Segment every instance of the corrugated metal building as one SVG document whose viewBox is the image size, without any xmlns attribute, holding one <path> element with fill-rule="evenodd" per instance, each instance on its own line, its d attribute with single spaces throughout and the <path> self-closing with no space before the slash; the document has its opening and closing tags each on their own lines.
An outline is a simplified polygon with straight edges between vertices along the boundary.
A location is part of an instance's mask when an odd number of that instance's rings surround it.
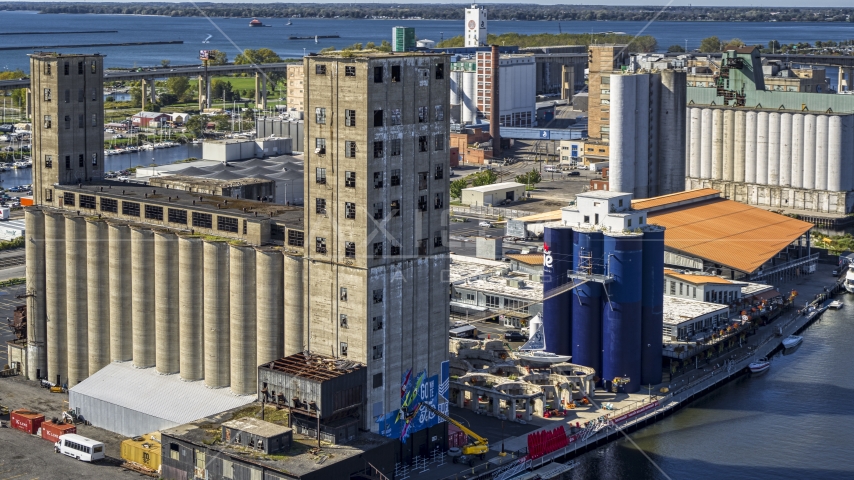
<svg viewBox="0 0 854 480">
<path fill-rule="evenodd" d="M 248 404 L 255 400 L 255 396 L 235 396 L 227 389 L 208 389 L 203 381 L 189 382 L 180 380 L 179 375 L 159 375 L 154 368 L 137 369 L 131 362 L 113 362 L 69 390 L 69 405 L 93 425 L 123 435 L 131 437 L 180 425 L 194 420 Z"/>
</svg>

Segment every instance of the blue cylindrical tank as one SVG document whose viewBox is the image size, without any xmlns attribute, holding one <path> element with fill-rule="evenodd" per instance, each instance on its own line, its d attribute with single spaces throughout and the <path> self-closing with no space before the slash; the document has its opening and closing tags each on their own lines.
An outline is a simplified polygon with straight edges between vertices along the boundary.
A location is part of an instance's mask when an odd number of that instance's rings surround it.
<svg viewBox="0 0 854 480">
<path fill-rule="evenodd" d="M 601 305 L 602 287 L 600 283 L 588 282 L 574 289 L 570 299 L 572 306 L 572 363 L 585 366 L 595 369 L 597 376 L 602 377 L 601 316 Z M 599 231 L 574 231 L 573 236 L 573 270 L 580 271 L 589 267 L 593 273 L 599 274 L 603 273 L 603 234 Z"/>
<path fill-rule="evenodd" d="M 573 257 L 572 229 L 567 227 L 551 228 L 546 227 L 544 231 L 543 284 L 545 295 L 551 290 L 565 284 L 569 281 L 567 272 L 572 269 Z M 546 351 L 562 355 L 571 355 L 571 291 L 569 291 L 543 301 L 543 331 L 546 342 Z"/>
<path fill-rule="evenodd" d="M 662 356 L 664 273 L 664 227 L 649 225 L 644 227 L 642 263 L 643 261 L 642 286 L 641 321 L 641 364 L 642 368 L 640 380 L 641 385 L 656 385 L 662 381 Z"/>
<path fill-rule="evenodd" d="M 625 387 L 625 393 L 634 393 L 640 389 L 641 363 L 641 314 L 643 254 L 642 250 L 643 236 L 639 234 L 607 233 L 604 238 L 604 248 L 605 260 L 614 279 L 608 286 L 608 296 L 603 298 L 602 317 L 603 378 L 608 386 L 615 377 L 627 377 L 631 380 Z"/>
</svg>

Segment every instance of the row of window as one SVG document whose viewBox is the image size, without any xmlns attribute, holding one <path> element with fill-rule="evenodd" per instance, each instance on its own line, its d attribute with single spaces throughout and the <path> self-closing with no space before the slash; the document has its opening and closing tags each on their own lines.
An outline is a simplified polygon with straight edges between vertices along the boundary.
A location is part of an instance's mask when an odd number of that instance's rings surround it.
<svg viewBox="0 0 854 480">
<path fill-rule="evenodd" d="M 54 162 L 53 155 L 44 155 L 44 164 L 45 168 L 53 168 Z M 85 167 L 85 154 L 78 154 L 77 159 L 78 167 L 83 168 Z M 72 155 L 65 155 L 65 169 L 72 169 Z M 98 163 L 98 154 L 94 152 L 91 156 L 91 161 L 93 166 L 97 167 Z"/>
<path fill-rule="evenodd" d="M 400 156 L 402 151 L 402 139 L 392 139 L 387 142 L 389 147 L 388 152 L 391 157 Z M 358 148 L 356 141 L 344 141 L 344 156 L 347 158 L 355 158 Z M 386 148 L 386 141 L 372 141 L 373 151 L 373 158 L 383 158 Z M 445 138 L 444 134 L 435 134 L 433 137 L 433 151 L 444 151 L 445 147 Z M 321 155 L 326 154 L 326 138 L 315 137 L 315 153 Z M 427 135 L 418 136 L 418 152 L 429 152 L 429 140 Z"/>
<path fill-rule="evenodd" d="M 344 241 L 344 250 L 345 258 L 356 259 L 356 246 L 355 242 Z M 325 237 L 316 237 L 315 252 L 322 254 L 327 254 L 327 243 Z M 384 256 L 384 242 L 374 242 L 372 246 L 374 258 L 380 258 Z M 424 239 L 418 240 L 417 245 L 418 255 L 427 255 L 428 245 L 429 239 Z M 434 232 L 433 243 L 433 247 L 438 248 L 444 246 L 442 231 Z M 389 256 L 398 256 L 402 253 L 399 245 L 390 244 Z"/>
<path fill-rule="evenodd" d="M 402 69 L 400 65 L 391 65 L 389 69 L 391 82 L 396 83 L 402 81 Z M 375 66 L 373 69 L 373 79 L 374 83 L 384 83 L 385 68 L 382 66 Z M 445 78 L 445 63 L 434 64 L 434 79 L 441 80 Z M 323 63 L 315 63 L 315 75 L 327 75 L 327 64 Z M 356 66 L 344 66 L 345 77 L 357 77 L 357 71 Z M 426 68 L 418 68 L 419 79 L 426 79 L 429 75 L 429 70 Z"/>
<path fill-rule="evenodd" d="M 144 213 L 144 218 L 163 222 L 164 216 L 164 207 L 146 204 L 142 210 L 139 202 L 122 201 L 121 212 L 125 216 L 139 217 Z M 73 192 L 63 192 L 63 206 L 77 207 L 96 210 L 96 196 L 80 194 L 78 200 Z M 216 215 L 216 230 L 227 232 L 237 233 L 239 229 L 238 218 Z M 192 226 L 201 228 L 214 229 L 213 215 L 200 212 L 192 212 L 190 217 Z M 186 225 L 188 220 L 188 211 L 184 209 L 172 208 L 167 208 L 167 222 L 172 223 Z M 118 213 L 118 201 L 110 198 L 101 198 L 100 211 L 111 213 Z M 243 219 L 243 234 L 247 234 L 247 221 Z"/>
<path fill-rule="evenodd" d="M 89 68 L 90 74 L 98 74 L 97 62 L 93 59 L 90 63 Z M 44 75 L 52 75 L 52 62 L 44 62 Z M 77 73 L 80 75 L 84 74 L 85 68 L 85 61 L 77 61 Z M 71 71 L 71 65 L 69 61 L 65 61 L 62 66 L 64 75 L 69 75 Z"/>
<path fill-rule="evenodd" d="M 52 120 L 53 120 L 51 115 L 44 115 L 43 120 L 43 124 L 44 128 L 48 129 L 52 128 Z M 86 128 L 86 116 L 83 114 L 78 114 L 78 128 Z M 71 129 L 71 123 L 72 123 L 70 115 L 64 115 L 64 129 Z M 99 127 L 98 119 L 96 114 L 92 114 L 90 127 Z"/>
<path fill-rule="evenodd" d="M 43 88 L 44 101 L 48 102 L 52 101 L 52 88 Z M 93 88 L 90 90 L 91 94 L 91 101 L 97 101 L 98 99 L 99 90 L 97 88 Z M 71 103 L 71 89 L 65 89 L 64 94 L 64 103 Z M 81 102 L 81 103 L 85 101 L 85 93 L 84 89 L 78 89 L 77 102 Z"/>
<path fill-rule="evenodd" d="M 345 219 L 356 219 L 356 204 L 353 202 L 344 202 Z M 316 210 L 316 214 L 327 215 L 327 202 L 325 198 L 315 198 Z M 373 203 L 373 218 L 381 221 L 384 217 L 384 204 L 380 202 Z M 399 217 L 401 206 L 400 200 L 392 200 L 390 203 L 390 212 L 392 217 Z M 442 209 L 444 205 L 444 193 L 436 193 L 434 197 L 434 210 Z M 427 195 L 419 196 L 418 207 L 420 211 L 427 211 Z"/>
<path fill-rule="evenodd" d="M 357 110 L 345 109 L 344 114 L 344 122 L 346 127 L 357 127 Z M 386 125 L 384 110 L 380 109 L 373 111 L 372 127 L 382 127 Z M 426 106 L 419 106 L 418 109 L 417 123 L 430 123 L 430 109 Z M 326 107 L 315 107 L 315 123 L 323 125 L 327 123 L 327 111 Z M 402 125 L 402 118 L 401 109 L 391 109 L 389 117 L 389 125 L 395 126 Z M 433 121 L 444 121 L 444 109 L 443 105 L 434 105 Z"/>
<path fill-rule="evenodd" d="M 345 188 L 356 188 L 356 172 L 350 171 L 345 171 Z M 401 173 L 400 169 L 392 169 L 390 176 L 390 186 L 400 186 L 401 182 Z M 316 167 L 315 178 L 317 184 L 326 184 L 326 167 Z M 374 172 L 374 189 L 384 188 L 385 172 Z M 427 189 L 428 172 L 419 172 L 418 190 L 423 190 Z M 435 166 L 433 178 L 439 180 L 444 178 L 444 166 L 440 164 Z"/>
</svg>

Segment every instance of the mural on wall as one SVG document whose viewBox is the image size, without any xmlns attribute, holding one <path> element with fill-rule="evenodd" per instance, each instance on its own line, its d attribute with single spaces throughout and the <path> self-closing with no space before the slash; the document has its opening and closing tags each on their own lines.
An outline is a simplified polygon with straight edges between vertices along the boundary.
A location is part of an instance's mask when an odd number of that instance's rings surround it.
<svg viewBox="0 0 854 480">
<path fill-rule="evenodd" d="M 436 425 L 444 421 L 426 408 L 420 408 L 423 402 L 446 414 L 448 413 L 449 367 L 449 362 L 445 361 L 442 365 L 440 375 L 427 376 L 427 370 L 414 374 L 411 369 L 404 373 L 401 380 L 401 391 L 400 408 L 377 417 L 376 421 L 379 426 L 379 433 L 384 436 L 398 439 L 405 443 L 411 434 Z"/>
</svg>

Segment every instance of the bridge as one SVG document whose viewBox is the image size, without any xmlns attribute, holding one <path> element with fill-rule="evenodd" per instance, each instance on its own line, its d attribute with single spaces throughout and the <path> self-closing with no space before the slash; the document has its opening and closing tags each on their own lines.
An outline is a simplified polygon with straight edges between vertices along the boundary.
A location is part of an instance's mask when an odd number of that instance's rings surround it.
<svg viewBox="0 0 854 480">
<path fill-rule="evenodd" d="M 295 63 L 282 62 L 280 63 L 250 64 L 239 65 L 233 64 L 218 65 L 205 67 L 201 65 L 190 65 L 159 67 L 150 67 L 139 69 L 115 70 L 105 70 L 104 75 L 104 81 L 141 81 L 143 92 L 149 91 L 152 102 L 156 101 L 155 80 L 176 77 L 198 77 L 199 85 L 199 109 L 210 108 L 212 100 L 210 96 L 210 85 L 211 77 L 228 75 L 240 73 L 255 73 L 256 94 L 255 103 L 263 108 L 266 108 L 267 74 L 275 72 L 286 76 L 287 66 Z M 30 87 L 30 80 L 26 78 L 15 80 L 0 80 L 0 90 L 10 90 Z M 143 94 L 142 109 L 144 111 L 148 94 Z M 27 109 L 29 114 L 29 100 Z M 30 95 L 28 90 L 28 101 Z"/>
</svg>

